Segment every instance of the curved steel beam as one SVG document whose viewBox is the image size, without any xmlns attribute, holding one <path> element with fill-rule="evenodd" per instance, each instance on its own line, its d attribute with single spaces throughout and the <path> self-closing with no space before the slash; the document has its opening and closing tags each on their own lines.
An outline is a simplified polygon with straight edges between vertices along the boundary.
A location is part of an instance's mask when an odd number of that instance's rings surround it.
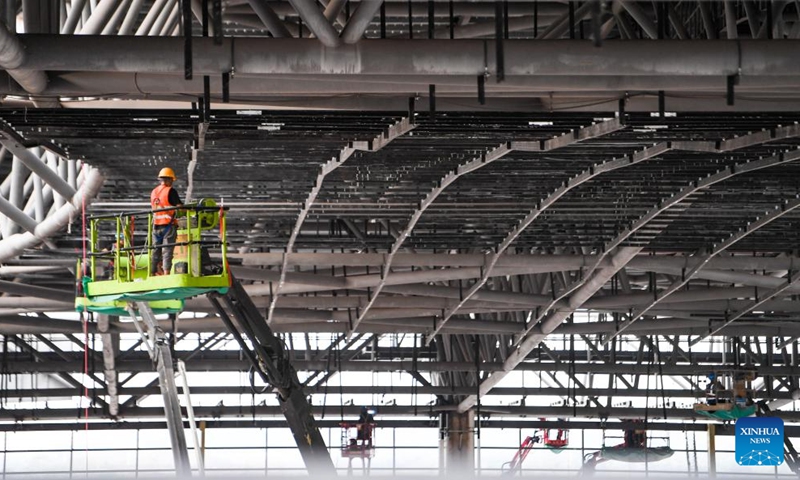
<svg viewBox="0 0 800 480">
<path fill-rule="evenodd" d="M 404 117 L 388 127 L 371 141 L 364 141 L 352 142 L 341 150 L 338 156 L 323 164 L 313 186 L 304 203 L 293 228 L 281 264 L 280 275 L 277 286 L 272 296 L 268 310 L 267 320 L 270 324 L 277 301 L 285 282 L 289 258 L 306 217 L 310 211 L 321 189 L 325 178 L 349 159 L 356 151 L 373 152 L 378 151 L 390 143 L 395 139 L 414 129 L 416 126 L 410 118 Z"/>
<path fill-rule="evenodd" d="M 764 130 L 718 142 L 708 141 L 691 141 L 663 142 L 642 152 L 653 150 L 649 153 L 658 152 L 657 155 L 673 150 L 680 150 L 702 152 L 722 153 L 771 141 L 800 136 L 800 125 L 791 125 L 790 126 Z M 668 208 L 678 203 L 699 189 L 688 187 L 667 200 L 661 201 L 667 206 L 655 208 L 610 243 L 606 245 L 595 261 L 582 275 L 582 279 L 588 279 L 599 267 L 606 256 L 612 250 L 620 245 L 653 218 Z M 537 311 L 536 317 L 531 321 L 525 332 L 516 339 L 515 343 L 519 343 L 522 339 L 531 329 L 545 318 L 555 306 L 583 284 L 583 280 L 578 280 L 564 289 L 560 294 L 554 297 L 550 305 Z M 714 182 L 705 186 L 710 186 Z"/>
<path fill-rule="evenodd" d="M 720 243 L 714 246 L 711 252 L 699 263 L 693 269 L 671 284 L 668 288 L 657 293 L 653 301 L 645 307 L 632 312 L 628 321 L 621 324 L 620 328 L 606 339 L 605 343 L 609 342 L 615 337 L 621 334 L 637 321 L 665 299 L 689 283 L 714 257 L 754 232 L 800 207 L 800 200 L 796 199 L 781 204 L 754 221 L 748 223 L 744 230 L 739 231 Z M 778 288 L 774 296 L 788 288 L 786 285 Z"/>
<path fill-rule="evenodd" d="M 441 321 L 428 336 L 426 342 L 429 345 L 447 321 L 467 303 L 488 280 L 501 257 L 516 239 L 541 213 L 574 188 L 589 181 L 602 173 L 637 164 L 654 157 L 665 151 L 666 147 L 657 145 L 629 157 L 596 164 L 566 181 L 551 194 L 537 202 L 537 207 L 530 212 L 513 230 L 508 233 L 503 241 L 494 248 L 494 252 L 484 266 L 484 272 L 480 279 L 470 288 L 457 305 L 444 313 Z M 608 121 L 579 129 L 564 136 L 552 139 L 537 146 L 535 142 L 511 142 L 512 150 L 529 151 L 547 151 L 576 143 L 583 140 L 604 135 L 623 128 L 620 119 L 616 118 Z"/>
<path fill-rule="evenodd" d="M 381 280 L 372 291 L 368 290 L 369 302 L 361 311 L 348 333 L 348 337 L 352 336 L 365 317 L 386 284 L 386 280 L 389 278 L 393 261 L 405 240 L 411 233 L 423 214 L 433 203 L 438 196 L 450 185 L 462 176 L 490 164 L 511 152 L 510 143 L 504 143 L 487 151 L 481 155 L 459 166 L 442 177 L 434 188 L 419 202 L 419 206 L 414 212 L 403 230 L 397 237 L 385 258 L 385 262 L 381 269 Z"/>
<path fill-rule="evenodd" d="M 424 212 L 446 188 L 460 177 L 470 172 L 481 168 L 499 159 L 515 150 L 524 151 L 548 151 L 567 146 L 582 140 L 597 137 L 617 130 L 623 127 L 621 121 L 617 118 L 572 131 L 546 140 L 522 142 L 508 142 L 493 149 L 450 172 L 439 180 L 436 187 L 420 202 L 420 206 L 413 214 L 405 228 L 396 239 L 382 267 L 382 279 L 373 292 L 368 292 L 371 296 L 370 300 L 354 323 L 351 333 L 356 330 L 360 322 L 364 319 L 380 293 L 391 271 L 391 266 L 394 258 L 402 244 L 409 235 Z M 499 255 L 495 254 L 492 258 L 492 268 L 497 262 Z M 428 345 L 435 336 L 431 335 L 428 339 Z"/>
<path fill-rule="evenodd" d="M 659 203 L 611 241 L 605 244 L 603 251 L 608 252 L 617 247 L 629 237 L 659 215 L 673 206 L 685 200 L 696 192 L 736 176 L 800 160 L 800 147 L 774 156 L 750 161 L 737 165 L 732 165 L 694 181 L 680 191 Z M 483 395 L 499 383 L 509 372 L 514 370 L 534 348 L 568 316 L 582 305 L 569 301 L 570 309 L 557 311 L 542 320 L 539 326 L 533 321 L 518 338 L 518 348 L 512 352 L 504 363 L 503 369 L 494 373 L 481 383 L 477 395 L 470 395 L 459 404 L 458 410 L 464 412 L 476 404 L 479 395 Z M 795 280 L 800 279 L 800 274 L 778 290 L 772 291 L 776 295 L 793 284 Z M 586 275 L 590 280 L 595 276 Z"/>
</svg>

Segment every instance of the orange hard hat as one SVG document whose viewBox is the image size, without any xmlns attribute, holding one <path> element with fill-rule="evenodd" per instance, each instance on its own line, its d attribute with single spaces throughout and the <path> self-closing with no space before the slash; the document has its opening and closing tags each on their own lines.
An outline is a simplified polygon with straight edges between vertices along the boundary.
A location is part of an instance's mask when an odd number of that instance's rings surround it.
<svg viewBox="0 0 800 480">
<path fill-rule="evenodd" d="M 160 178 L 164 177 L 171 178 L 173 181 L 177 179 L 176 175 L 172 169 L 168 167 L 163 167 L 160 171 L 158 175 L 159 179 Z"/>
</svg>

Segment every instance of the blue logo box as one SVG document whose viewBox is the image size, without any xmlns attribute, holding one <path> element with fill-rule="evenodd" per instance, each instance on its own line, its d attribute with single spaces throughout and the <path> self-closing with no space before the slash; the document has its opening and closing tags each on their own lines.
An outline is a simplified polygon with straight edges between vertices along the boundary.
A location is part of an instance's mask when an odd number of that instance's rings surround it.
<svg viewBox="0 0 800 480">
<path fill-rule="evenodd" d="M 737 463 L 742 466 L 776 466 L 782 464 L 784 460 L 784 424 L 782 419 L 775 417 L 745 417 L 737 420 L 735 427 L 735 452 Z"/>
</svg>

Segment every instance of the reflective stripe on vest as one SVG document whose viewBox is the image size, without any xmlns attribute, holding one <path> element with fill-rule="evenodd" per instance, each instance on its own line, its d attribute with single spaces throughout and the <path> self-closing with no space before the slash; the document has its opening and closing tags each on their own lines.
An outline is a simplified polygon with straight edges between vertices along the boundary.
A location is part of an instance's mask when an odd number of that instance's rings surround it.
<svg viewBox="0 0 800 480">
<path fill-rule="evenodd" d="M 151 193 L 151 208 L 155 210 L 174 206 L 169 203 L 169 194 L 172 187 L 163 184 L 156 187 Z M 154 226 L 167 225 L 175 221 L 175 211 L 165 211 L 163 212 L 158 212 L 154 214 Z"/>
</svg>

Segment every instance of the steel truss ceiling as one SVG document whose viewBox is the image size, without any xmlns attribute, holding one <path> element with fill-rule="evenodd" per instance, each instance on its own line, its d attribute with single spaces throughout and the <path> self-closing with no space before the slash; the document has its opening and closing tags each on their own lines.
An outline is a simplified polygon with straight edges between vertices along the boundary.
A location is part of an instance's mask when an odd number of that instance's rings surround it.
<svg viewBox="0 0 800 480">
<path fill-rule="evenodd" d="M 647 414 L 651 391 L 644 378 L 662 377 L 662 395 L 687 403 L 699 392 L 696 375 L 715 366 L 753 365 L 762 377 L 760 397 L 785 404 L 795 396 L 800 280 L 796 250 L 800 236 L 800 116 L 798 112 L 799 13 L 796 2 L 350 2 L 272 1 L 224 1 L 204 15 L 199 1 L 185 13 L 177 1 L 7 2 L 2 17 L 11 30 L 0 32 L 3 149 L 0 154 L 4 216 L 1 242 L 27 231 L 33 236 L 22 254 L 5 255 L 0 271 L 0 332 L 9 342 L 4 373 L 56 375 L 65 385 L 37 392 L 20 388 L 19 397 L 71 397 L 82 386 L 91 387 L 98 420 L 117 401 L 121 418 L 153 417 L 159 412 L 138 404 L 153 388 L 127 385 L 116 376 L 151 371 L 141 352 L 119 350 L 119 338 L 135 331 L 126 319 L 100 318 L 87 329 L 102 339 L 92 358 L 106 361 L 104 371 L 84 379 L 79 355 L 63 347 L 64 339 L 83 348 L 81 323 L 60 312 L 72 310 L 75 253 L 81 243 L 76 196 L 62 235 L 38 228 L 88 176 L 76 165 L 96 166 L 88 199 L 105 176 L 90 214 L 142 208 L 157 169 L 168 164 L 179 172 L 182 192 L 192 168 L 192 196 L 222 198 L 231 208 L 228 224 L 234 271 L 276 331 L 290 341 L 321 333 L 336 339 L 330 348 L 292 345 L 299 368 L 309 372 L 309 394 L 323 393 L 336 371 L 404 371 L 413 377 L 413 392 L 435 399 L 435 409 L 399 404 L 385 412 L 403 417 L 471 407 L 479 400 L 510 396 L 564 399 L 562 407 L 535 403 L 483 410 L 505 420 L 517 415 L 629 418 Z M 247 366 L 224 346 L 226 334 L 205 299 L 194 299 L 176 326 L 176 355 L 193 371 L 240 372 Z M 535 390 L 496 385 L 515 370 L 540 373 L 550 383 Z M 35 409 L 6 412 L 0 421 L 70 418 L 75 412 Z M 377 343 L 391 335 L 413 334 L 415 348 L 388 348 Z M 694 417 L 689 407 L 660 402 L 667 421 Z M 198 395 L 241 394 L 249 386 L 198 389 Z M 244 406 L 199 410 L 199 416 L 235 416 Z M 347 390 L 354 395 L 382 393 L 382 385 Z M 619 408 L 614 399 L 631 397 L 637 406 Z M 276 408 L 267 404 L 253 412 L 271 416 Z M 186 334 L 204 337 L 188 347 Z"/>
</svg>

